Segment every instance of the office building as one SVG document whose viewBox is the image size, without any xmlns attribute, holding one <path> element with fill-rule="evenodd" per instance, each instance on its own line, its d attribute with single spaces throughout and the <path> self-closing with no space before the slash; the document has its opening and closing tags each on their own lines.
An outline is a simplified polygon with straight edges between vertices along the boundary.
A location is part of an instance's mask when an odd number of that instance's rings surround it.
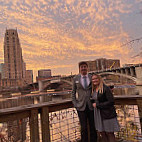
<svg viewBox="0 0 142 142">
<path fill-rule="evenodd" d="M 104 58 L 101 58 L 97 59 L 93 61 L 86 61 L 88 65 L 88 69 L 89 73 L 91 71 L 98 71 L 108 69 L 119 68 L 120 66 L 120 60 L 116 59 L 108 59 Z"/>
<path fill-rule="evenodd" d="M 38 77 L 44 77 L 42 78 L 51 77 L 51 70 L 49 69 L 40 69 L 42 70 L 38 70 Z"/>
<path fill-rule="evenodd" d="M 24 61 L 23 62 L 22 50 L 19 39 L 17 31 L 17 28 L 16 30 L 14 29 L 6 29 L 4 40 L 4 61 L 5 77 L 3 78 L 8 79 L 14 79 L 19 80 L 16 82 L 20 83 L 17 85 L 19 86 L 23 85 L 23 81 L 25 77 L 26 73 L 26 65 Z"/>
<path fill-rule="evenodd" d="M 26 84 L 32 84 L 33 82 L 33 70 L 26 70 L 26 79 L 25 80 Z"/>
<path fill-rule="evenodd" d="M 51 79 L 52 77 L 51 73 L 51 69 L 40 69 L 42 70 L 38 70 L 38 76 L 36 77 L 36 81 L 42 80 Z"/>
</svg>

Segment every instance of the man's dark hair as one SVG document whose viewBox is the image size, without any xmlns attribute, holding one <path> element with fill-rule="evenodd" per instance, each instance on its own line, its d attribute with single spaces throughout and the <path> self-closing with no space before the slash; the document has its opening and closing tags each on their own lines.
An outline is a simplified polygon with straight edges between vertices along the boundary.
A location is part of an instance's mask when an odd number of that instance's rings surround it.
<svg viewBox="0 0 142 142">
<path fill-rule="evenodd" d="M 86 65 L 88 68 L 88 66 L 87 62 L 83 61 L 79 62 L 79 69 L 81 65 Z"/>
</svg>

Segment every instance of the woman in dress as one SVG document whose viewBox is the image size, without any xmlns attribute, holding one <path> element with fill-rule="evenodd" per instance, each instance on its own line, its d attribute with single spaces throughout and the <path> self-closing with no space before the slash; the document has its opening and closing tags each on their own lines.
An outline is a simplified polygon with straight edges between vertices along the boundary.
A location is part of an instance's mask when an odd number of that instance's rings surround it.
<svg viewBox="0 0 142 142">
<path fill-rule="evenodd" d="M 96 130 L 100 133 L 102 138 L 103 142 L 115 142 L 115 137 L 114 132 L 119 131 L 119 126 L 117 118 L 117 116 L 114 105 L 114 99 L 111 91 L 109 87 L 104 84 L 102 78 L 98 75 L 96 74 L 92 76 L 92 95 L 94 111 L 95 123 Z"/>
</svg>

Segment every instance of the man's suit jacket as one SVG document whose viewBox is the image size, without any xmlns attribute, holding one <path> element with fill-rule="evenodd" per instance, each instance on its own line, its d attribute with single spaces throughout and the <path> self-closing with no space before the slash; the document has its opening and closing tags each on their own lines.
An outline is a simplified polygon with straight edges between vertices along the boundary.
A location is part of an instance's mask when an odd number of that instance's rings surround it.
<svg viewBox="0 0 142 142">
<path fill-rule="evenodd" d="M 75 108 L 79 111 L 84 111 L 86 107 L 87 103 L 90 110 L 93 110 L 93 107 L 91 101 L 90 103 L 90 99 L 92 91 L 92 85 L 91 81 L 92 82 L 91 76 L 89 73 L 88 76 L 90 80 L 90 83 L 88 87 L 86 89 L 82 86 L 81 81 L 81 75 L 79 74 L 80 75 L 76 75 L 73 79 L 72 95 L 72 101 Z"/>
</svg>

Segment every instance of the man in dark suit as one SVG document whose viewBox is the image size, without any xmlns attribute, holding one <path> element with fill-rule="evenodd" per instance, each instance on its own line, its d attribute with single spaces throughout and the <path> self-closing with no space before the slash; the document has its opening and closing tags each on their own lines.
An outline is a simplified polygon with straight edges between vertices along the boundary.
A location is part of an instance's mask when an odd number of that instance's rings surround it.
<svg viewBox="0 0 142 142">
<path fill-rule="evenodd" d="M 79 65 L 79 70 L 80 74 L 76 75 L 73 80 L 72 97 L 72 101 L 74 106 L 77 110 L 81 126 L 81 142 L 88 142 L 88 136 L 87 125 L 87 121 L 89 122 L 90 134 L 90 142 L 97 142 L 97 134 L 95 129 L 94 118 L 94 113 L 92 103 L 91 104 L 90 100 L 92 89 L 91 76 L 92 75 L 88 74 L 88 66 L 86 62 L 80 62 Z"/>
</svg>

